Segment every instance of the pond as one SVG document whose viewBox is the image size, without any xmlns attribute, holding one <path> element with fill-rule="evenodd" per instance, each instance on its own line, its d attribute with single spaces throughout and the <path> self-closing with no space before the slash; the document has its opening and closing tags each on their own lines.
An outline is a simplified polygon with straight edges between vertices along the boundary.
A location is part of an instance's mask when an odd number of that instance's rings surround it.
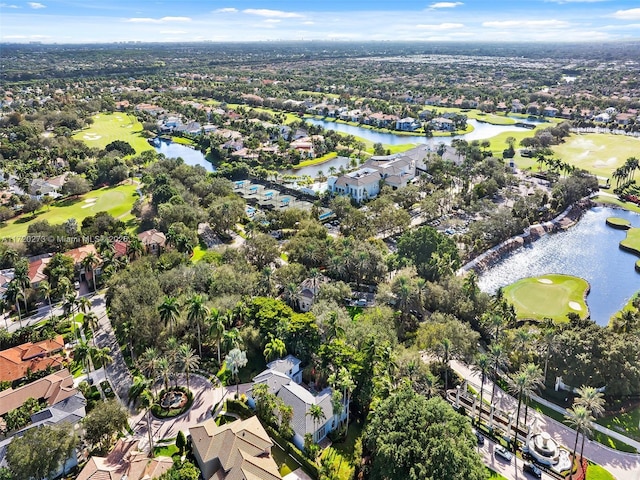
<svg viewBox="0 0 640 480">
<path fill-rule="evenodd" d="M 185 164 L 193 166 L 199 165 L 203 167 L 208 171 L 215 171 L 216 169 L 211 162 L 207 161 L 204 154 L 198 150 L 181 144 L 166 140 L 158 140 L 154 146 L 157 153 L 161 153 L 170 158 L 182 158 Z"/>
<path fill-rule="evenodd" d="M 342 167 L 349 169 L 351 159 L 347 157 L 336 157 L 320 164 L 318 164 L 295 169 L 283 170 L 282 173 L 286 175 L 304 176 L 307 175 L 316 178 L 321 170 L 326 177 L 331 174 L 330 170 L 332 167 L 338 170 Z"/>
<path fill-rule="evenodd" d="M 375 143 L 381 143 L 385 145 L 397 145 L 413 143 L 425 143 L 431 145 L 436 146 L 442 143 L 450 145 L 453 138 L 460 138 L 468 141 L 477 140 L 488 139 L 504 132 L 509 132 L 532 131 L 526 128 L 513 125 L 494 125 L 487 123 L 479 122 L 474 119 L 469 119 L 468 124 L 473 126 L 474 130 L 469 133 L 452 137 L 448 136 L 428 138 L 423 135 L 399 135 L 392 133 L 385 133 L 358 126 L 326 121 L 314 118 L 306 118 L 305 121 L 310 124 L 319 125 L 326 129 L 331 129 L 337 132 L 349 134 L 360 137 Z M 522 121 L 527 122 L 524 118 Z"/>
<path fill-rule="evenodd" d="M 564 232 L 548 235 L 522 248 L 507 256 L 490 269 L 480 275 L 478 285 L 481 290 L 493 294 L 499 287 L 503 287 L 523 278 L 554 273 L 573 275 L 587 280 L 591 287 L 587 300 L 592 320 L 603 326 L 607 325 L 611 316 L 621 309 L 640 288 L 640 276 L 635 270 L 634 266 L 639 257 L 619 249 L 619 242 L 625 238 L 626 232 L 622 230 L 617 230 L 606 225 L 606 218 L 613 216 L 628 219 L 634 227 L 640 227 L 640 215 L 633 212 L 607 207 L 596 207 L 586 212 L 578 224 Z"/>
</svg>

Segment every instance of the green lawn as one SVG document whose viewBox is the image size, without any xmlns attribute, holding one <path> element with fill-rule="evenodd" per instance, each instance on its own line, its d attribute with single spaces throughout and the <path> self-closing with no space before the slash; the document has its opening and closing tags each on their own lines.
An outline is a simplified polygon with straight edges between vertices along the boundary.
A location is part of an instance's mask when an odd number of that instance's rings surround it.
<svg viewBox="0 0 640 480">
<path fill-rule="evenodd" d="M 345 440 L 333 443 L 330 449 L 326 449 L 322 454 L 323 456 L 328 455 L 332 455 L 334 465 L 338 466 L 338 478 L 341 480 L 350 480 L 355 471 L 356 464 L 360 459 L 354 458 L 354 451 L 356 440 L 362 436 L 363 428 L 362 424 L 357 422 L 352 422 L 349 426 L 348 434 Z"/>
<path fill-rule="evenodd" d="M 279 469 L 281 476 L 285 476 L 295 470 L 300 467 L 292 457 L 282 450 L 278 444 L 274 444 L 271 449 L 271 454 L 273 458 Z"/>
<path fill-rule="evenodd" d="M 601 466 L 591 463 L 589 463 L 587 467 L 586 480 L 615 480 L 615 477 Z"/>
<path fill-rule="evenodd" d="M 620 242 L 621 246 L 635 254 L 640 256 L 640 228 L 630 228 L 627 232 L 626 238 Z"/>
<path fill-rule="evenodd" d="M 488 474 L 488 479 L 491 480 L 507 480 L 506 477 L 505 477 L 498 473 L 494 471 L 487 467 L 486 467 Z"/>
<path fill-rule="evenodd" d="M 294 170 L 305 167 L 320 164 L 337 157 L 337 152 L 330 152 L 325 155 L 316 158 L 303 161 L 298 164 L 293 166 Z"/>
<path fill-rule="evenodd" d="M 640 442 L 640 406 L 627 412 L 614 415 L 598 419 L 597 423 L 617 432 L 621 433 Z"/>
<path fill-rule="evenodd" d="M 92 147 L 104 148 L 108 144 L 116 140 L 126 141 L 139 153 L 146 150 L 153 150 L 153 148 L 141 134 L 143 129 L 141 124 L 134 116 L 123 113 L 102 113 L 94 116 L 94 124 L 89 127 L 74 134 L 73 138 L 83 141 L 88 145 Z"/>
<path fill-rule="evenodd" d="M 625 163 L 627 158 L 635 156 L 640 149 L 640 139 L 622 135 L 600 134 L 586 134 L 582 135 L 572 134 L 564 143 L 553 147 L 554 154 L 558 158 L 568 163 L 589 171 L 600 177 L 610 177 L 614 170 Z M 615 182 L 611 185 L 615 187 Z"/>
<path fill-rule="evenodd" d="M 483 113 L 482 111 L 474 109 L 462 109 L 454 107 L 440 107 L 432 106 L 425 109 L 440 113 L 441 114 L 446 113 L 454 113 L 467 116 L 470 119 L 474 119 L 496 125 L 512 125 L 516 123 L 514 119 L 506 116 L 505 114 L 500 114 Z"/>
<path fill-rule="evenodd" d="M 611 226 L 613 228 L 623 229 L 627 229 L 631 227 L 631 223 L 629 220 L 617 217 L 608 217 L 606 220 L 607 225 Z"/>
<path fill-rule="evenodd" d="M 171 445 L 159 446 L 155 447 L 154 450 L 154 457 L 164 456 L 168 457 L 172 457 L 173 455 L 178 454 L 179 450 L 177 446 L 174 444 L 169 444 Z"/>
<path fill-rule="evenodd" d="M 580 278 L 566 275 L 552 274 L 539 277 L 525 278 L 504 288 L 505 298 L 512 303 L 519 319 L 526 319 L 541 320 L 547 316 L 558 322 L 567 321 L 566 315 L 571 312 L 578 313 L 582 318 L 586 318 L 588 311 L 584 298 L 585 293 L 589 287 L 588 282 Z"/>
<path fill-rule="evenodd" d="M 624 202 L 615 197 L 607 195 L 599 195 L 595 197 L 594 196 L 593 201 L 597 203 L 601 203 L 616 206 L 633 212 L 640 213 L 640 206 L 637 205 L 631 202 Z"/>
<path fill-rule="evenodd" d="M 30 215 L 22 215 L 8 222 L 6 226 L 0 227 L 0 238 L 17 237 L 26 235 L 28 226 L 33 222 L 39 220 L 46 220 L 53 224 L 60 224 L 71 218 L 75 218 L 79 225 L 83 219 L 102 211 L 106 211 L 115 217 L 124 216 L 129 213 L 135 201 L 138 197 L 136 192 L 137 184 L 123 184 L 115 187 L 106 187 L 93 191 L 74 199 L 65 199 L 53 204 L 49 208 L 45 207 L 41 208 L 35 216 Z"/>
</svg>

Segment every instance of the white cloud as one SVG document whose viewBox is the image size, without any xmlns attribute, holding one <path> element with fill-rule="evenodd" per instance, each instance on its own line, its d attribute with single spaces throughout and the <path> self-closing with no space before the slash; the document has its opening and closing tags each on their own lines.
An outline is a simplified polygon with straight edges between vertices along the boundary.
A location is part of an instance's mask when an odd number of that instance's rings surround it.
<svg viewBox="0 0 640 480">
<path fill-rule="evenodd" d="M 615 18 L 626 20 L 640 20 L 640 8 L 633 8 L 635 9 L 621 10 L 617 11 L 613 14 L 611 16 Z"/>
<path fill-rule="evenodd" d="M 242 13 L 248 14 L 266 17 L 273 18 L 299 18 L 304 16 L 294 12 L 288 12 L 279 10 L 263 9 L 245 9 Z"/>
<path fill-rule="evenodd" d="M 124 21 L 131 23 L 141 23 L 160 24 L 174 22 L 189 22 L 193 20 L 189 17 L 163 17 L 158 19 L 145 17 L 133 17 Z"/>
<path fill-rule="evenodd" d="M 517 20 L 495 21 L 483 22 L 481 26 L 492 28 L 525 28 L 529 27 L 540 28 L 563 28 L 570 25 L 568 22 L 559 20 L 552 19 L 550 20 Z"/>
<path fill-rule="evenodd" d="M 0 3 L 0 7 L 3 8 L 19 9 L 20 8 L 18 5 L 12 4 Z"/>
<path fill-rule="evenodd" d="M 214 11 L 217 13 L 237 13 L 238 11 L 238 9 L 231 7 L 228 7 L 224 8 L 220 8 Z"/>
<path fill-rule="evenodd" d="M 264 23 L 273 24 L 277 24 L 281 22 L 283 20 L 279 19 L 270 18 L 265 20 L 264 19 Z"/>
<path fill-rule="evenodd" d="M 313 25 L 316 23 L 312 21 L 303 21 L 305 22 L 301 22 L 305 25 Z"/>
<path fill-rule="evenodd" d="M 43 4 L 38 2 L 28 2 L 28 5 L 33 9 L 42 9 L 46 8 L 46 5 Z"/>
<path fill-rule="evenodd" d="M 158 33 L 169 35 L 179 35 L 186 34 L 189 32 L 182 30 L 162 30 Z"/>
<path fill-rule="evenodd" d="M 448 8 L 454 8 L 458 6 L 464 5 L 464 3 L 462 2 L 437 2 L 432 4 L 428 7 L 431 9 Z"/>
<path fill-rule="evenodd" d="M 434 30 L 447 30 L 463 28 L 466 25 L 459 23 L 443 23 L 439 24 L 419 24 L 415 27 L 419 29 Z"/>
</svg>

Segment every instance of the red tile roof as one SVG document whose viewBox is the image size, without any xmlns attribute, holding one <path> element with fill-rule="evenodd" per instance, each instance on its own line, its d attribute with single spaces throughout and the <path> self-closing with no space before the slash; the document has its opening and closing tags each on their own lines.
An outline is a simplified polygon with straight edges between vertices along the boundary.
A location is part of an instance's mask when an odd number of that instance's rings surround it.
<svg viewBox="0 0 640 480">
<path fill-rule="evenodd" d="M 67 369 L 64 369 L 16 389 L 10 388 L 0 392 L 0 415 L 3 415 L 10 411 L 20 407 L 28 398 L 44 399 L 49 406 L 53 405 L 76 394 L 77 390 L 73 385 L 73 377 Z"/>
<path fill-rule="evenodd" d="M 59 335 L 53 339 L 34 343 L 29 342 L 0 352 L 0 381 L 13 381 L 27 376 L 28 372 L 36 372 L 44 370 L 50 367 L 55 368 L 62 368 L 62 356 L 58 355 L 51 355 L 61 351 L 64 347 L 64 341 L 62 335 Z"/>
</svg>

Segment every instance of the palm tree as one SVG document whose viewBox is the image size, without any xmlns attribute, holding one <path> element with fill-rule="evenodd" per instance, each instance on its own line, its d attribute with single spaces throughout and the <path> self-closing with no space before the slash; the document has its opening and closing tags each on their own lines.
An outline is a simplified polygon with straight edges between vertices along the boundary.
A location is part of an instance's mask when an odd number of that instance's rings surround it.
<svg viewBox="0 0 640 480">
<path fill-rule="evenodd" d="M 195 323 L 197 332 L 199 355 L 202 359 L 201 327 L 201 323 L 209 316 L 210 312 L 208 308 L 205 304 L 206 298 L 200 294 L 194 294 L 188 299 L 186 304 L 187 308 L 187 320 L 191 323 Z"/>
<path fill-rule="evenodd" d="M 548 366 L 548 362 L 552 352 L 555 350 L 556 346 L 555 335 L 556 337 L 556 331 L 555 324 L 551 318 L 545 318 L 541 325 L 542 329 L 539 335 L 539 338 L 544 346 L 545 357 L 543 375 L 543 382 L 546 384 Z"/>
<path fill-rule="evenodd" d="M 23 297 L 24 293 L 22 288 L 18 284 L 12 280 L 8 285 L 5 294 L 5 296 L 9 302 L 13 303 L 16 306 L 18 313 L 20 327 L 22 330 L 22 321 L 21 316 L 20 301 Z"/>
<path fill-rule="evenodd" d="M 91 301 L 88 298 L 84 297 L 81 297 L 77 298 L 76 303 L 79 313 L 80 311 L 86 314 L 88 310 L 92 307 Z"/>
<path fill-rule="evenodd" d="M 180 306 L 176 298 L 171 296 L 165 296 L 161 304 L 157 308 L 161 320 L 164 324 L 166 329 L 168 326 L 170 333 L 174 334 L 175 326 L 180 316 Z"/>
<path fill-rule="evenodd" d="M 90 269 L 92 276 L 92 281 L 94 292 L 96 292 L 95 271 L 95 267 L 100 263 L 99 259 L 95 253 L 90 252 L 82 259 L 81 263 L 85 270 L 85 272 Z"/>
<path fill-rule="evenodd" d="M 173 372 L 173 367 L 169 361 L 167 357 L 160 357 L 157 362 L 157 366 L 160 377 L 162 378 L 165 389 L 165 391 L 169 390 L 169 382 L 171 375 Z"/>
<path fill-rule="evenodd" d="M 451 347 L 452 349 L 451 341 L 447 338 L 443 338 L 438 345 L 438 354 L 444 367 L 444 377 L 445 383 L 444 388 L 446 392 L 448 385 L 448 376 L 449 364 L 451 357 Z"/>
<path fill-rule="evenodd" d="M 152 380 L 154 386 L 154 390 L 157 396 L 157 388 L 155 384 L 156 382 L 159 367 L 159 363 L 160 357 L 158 351 L 153 347 L 148 347 L 138 359 L 138 364 L 139 368 L 146 377 Z"/>
<path fill-rule="evenodd" d="M 83 368 L 83 370 L 88 371 L 87 363 L 90 357 L 91 351 L 91 347 L 84 341 L 80 340 L 74 349 L 73 355 L 75 361 L 81 364 Z"/>
<path fill-rule="evenodd" d="M 286 354 L 286 346 L 284 342 L 280 339 L 270 335 L 270 339 L 266 344 L 263 352 L 266 362 L 276 359 L 281 358 Z"/>
<path fill-rule="evenodd" d="M 544 377 L 539 367 L 533 363 L 529 363 L 524 366 L 524 370 L 529 378 L 529 382 L 532 387 L 524 392 L 525 398 L 525 426 L 528 422 L 528 409 L 530 398 L 534 391 L 543 386 L 544 386 Z"/>
<path fill-rule="evenodd" d="M 629 333 L 637 329 L 640 320 L 637 313 L 630 310 L 625 310 L 613 319 L 611 326 L 614 331 L 618 333 Z"/>
<path fill-rule="evenodd" d="M 105 376 L 107 372 L 107 365 L 113 363 L 113 358 L 110 353 L 110 348 L 106 347 L 100 348 L 92 347 L 91 351 L 91 355 L 92 359 L 95 364 L 100 364 L 104 368 Z"/>
<path fill-rule="evenodd" d="M 153 443 L 153 434 L 151 425 L 150 414 L 151 408 L 155 402 L 153 396 L 149 390 L 144 390 L 139 397 L 141 406 L 146 409 L 146 415 L 147 427 L 149 439 L 149 443 L 150 447 L 149 456 L 153 456 L 153 449 L 154 451 Z"/>
<path fill-rule="evenodd" d="M 493 406 L 495 394 L 497 381 L 499 376 L 499 371 L 504 368 L 508 365 L 508 356 L 505 350 L 503 345 L 499 343 L 495 343 L 490 346 L 490 352 L 489 350 L 490 357 L 493 363 L 493 382 L 491 400 L 490 402 Z"/>
<path fill-rule="evenodd" d="M 224 332 L 223 338 L 223 342 L 226 350 L 228 351 L 239 348 L 243 344 L 239 329 L 234 327 L 234 328 L 228 330 Z"/>
<path fill-rule="evenodd" d="M 52 293 L 52 289 L 50 284 L 47 280 L 42 280 L 38 286 L 38 290 L 41 295 L 48 301 L 50 313 L 50 318 L 53 319 L 53 311 L 51 297 Z"/>
<path fill-rule="evenodd" d="M 582 406 L 586 408 L 593 417 L 597 418 L 603 415 L 605 411 L 605 402 L 604 395 L 594 387 L 586 386 L 581 386 L 577 391 L 578 396 L 574 401 L 574 405 Z M 584 442 L 584 436 L 583 434 L 581 449 L 581 459 L 583 454 Z"/>
<path fill-rule="evenodd" d="M 514 441 L 514 448 L 517 448 L 518 435 L 521 406 L 523 397 L 530 395 L 537 386 L 541 386 L 542 382 L 542 374 L 538 367 L 533 364 L 533 374 L 527 365 L 522 366 L 514 376 L 508 379 L 509 391 L 518 398 L 518 405 L 516 415 L 516 423 Z"/>
<path fill-rule="evenodd" d="M 311 417 L 313 421 L 314 425 L 314 431 L 313 435 L 316 442 L 320 439 L 315 439 L 317 430 L 317 424 L 326 419 L 323 409 L 320 405 L 315 404 L 310 406 L 309 410 L 306 415 Z"/>
<path fill-rule="evenodd" d="M 238 374 L 240 369 L 247 365 L 247 361 L 246 352 L 239 349 L 239 348 L 235 348 L 230 351 L 226 357 L 225 361 L 227 366 L 231 372 L 236 381 L 236 385 L 237 389 L 236 393 L 236 397 L 238 397 L 239 389 L 239 378 Z"/>
<path fill-rule="evenodd" d="M 348 432 L 350 409 L 350 403 L 351 395 L 355 388 L 355 383 L 349 371 L 344 367 L 342 367 L 339 372 L 337 377 L 338 385 L 343 391 L 343 399 L 346 405 L 346 418 L 345 437 Z"/>
<path fill-rule="evenodd" d="M 199 365 L 200 358 L 190 346 L 186 344 L 182 344 L 178 349 L 177 354 L 177 363 L 181 368 L 186 375 L 187 385 L 187 389 L 189 389 L 189 376 L 191 371 L 197 369 Z"/>
<path fill-rule="evenodd" d="M 135 259 L 141 256 L 144 250 L 144 246 L 138 237 L 132 237 L 129 241 L 127 245 L 127 249 L 126 253 L 127 257 L 131 260 Z"/>
<path fill-rule="evenodd" d="M 576 430 L 576 435 L 571 460 L 571 471 L 573 470 L 573 466 L 575 462 L 578 439 L 581 432 L 583 435 L 583 439 L 585 433 L 590 433 L 592 429 L 594 418 L 586 407 L 582 405 L 576 405 L 574 404 L 572 408 L 567 409 L 565 417 L 565 423 Z"/>
<path fill-rule="evenodd" d="M 208 317 L 207 321 L 209 324 L 209 335 L 211 335 L 216 342 L 217 346 L 217 351 L 218 365 L 221 366 L 221 341 L 226 331 L 225 316 L 220 314 L 217 308 L 212 308 Z"/>
<path fill-rule="evenodd" d="M 475 363 L 471 369 L 481 376 L 481 381 L 480 400 L 478 416 L 478 424 L 481 420 L 482 411 L 483 407 L 483 396 L 484 384 L 486 380 L 487 375 L 491 368 L 491 359 L 486 353 L 482 353 L 477 355 Z"/>
<path fill-rule="evenodd" d="M 92 337 L 94 346 L 96 346 L 96 336 L 95 332 L 99 327 L 99 321 L 97 316 L 94 311 L 89 311 L 84 318 L 84 322 L 88 325 L 92 332 Z"/>
</svg>

